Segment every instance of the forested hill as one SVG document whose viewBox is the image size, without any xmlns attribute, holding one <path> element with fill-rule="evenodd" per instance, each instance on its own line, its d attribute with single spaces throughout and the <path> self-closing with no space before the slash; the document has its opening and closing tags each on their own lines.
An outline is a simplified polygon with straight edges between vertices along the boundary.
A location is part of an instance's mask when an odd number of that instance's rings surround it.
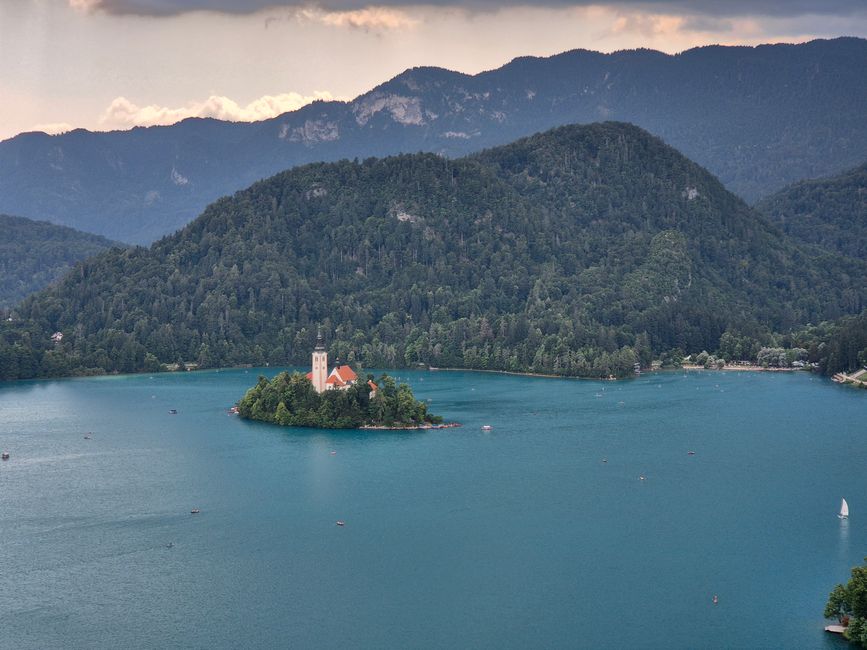
<svg viewBox="0 0 867 650">
<path fill-rule="evenodd" d="M 103 133 L 78 130 L 57 136 L 29 132 L 0 143 L 0 211 L 40 217 L 130 243 L 148 243 L 187 224 L 213 200 L 294 165 L 425 150 L 457 157 L 559 125 L 614 120 L 634 123 L 660 137 L 716 174 L 726 186 L 751 202 L 798 180 L 835 173 L 867 160 L 867 40 L 844 38 L 794 45 L 779 44 L 754 47 L 700 47 L 673 56 L 646 49 L 606 54 L 579 49 L 547 58 L 521 57 L 498 69 L 471 76 L 436 68 L 413 68 L 350 102 L 318 102 L 267 121 L 245 124 L 193 118 L 172 126 Z"/>
<path fill-rule="evenodd" d="M 115 250 L 84 262 L 57 285 L 23 302 L 3 331 L 0 370 L 6 377 L 77 372 L 90 368 L 125 371 L 157 368 L 159 362 L 194 361 L 204 365 L 307 363 L 318 323 L 330 334 L 332 354 L 373 367 L 425 364 L 601 376 L 630 373 L 634 362 L 649 363 L 651 355 L 674 348 L 690 351 L 717 350 L 720 337 L 778 330 L 858 311 L 865 305 L 864 265 L 832 257 L 815 261 L 701 168 L 656 138 L 630 124 L 608 123 L 564 127 L 454 162 L 431 154 L 310 165 L 287 171 L 215 203 L 186 228 L 146 249 Z M 61 344 L 49 342 L 54 330 L 65 334 Z"/>
<path fill-rule="evenodd" d="M 858 167 L 836 176 L 797 183 L 760 202 L 756 207 L 786 232 L 800 241 L 819 245 L 833 252 L 867 260 L 867 162 Z"/>
<path fill-rule="evenodd" d="M 74 263 L 103 251 L 117 244 L 102 237 L 46 222 L 0 214 L 0 308 L 12 306 L 31 293 L 43 288 L 64 275 Z"/>
</svg>

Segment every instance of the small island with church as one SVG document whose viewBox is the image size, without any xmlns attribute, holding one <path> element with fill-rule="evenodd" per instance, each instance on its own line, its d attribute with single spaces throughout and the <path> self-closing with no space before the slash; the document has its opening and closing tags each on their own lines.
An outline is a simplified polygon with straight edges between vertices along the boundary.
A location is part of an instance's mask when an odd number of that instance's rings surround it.
<svg viewBox="0 0 867 650">
<path fill-rule="evenodd" d="M 330 373 L 327 353 L 320 331 L 312 356 L 312 370 L 308 374 L 281 372 L 270 380 L 263 376 L 259 377 L 257 384 L 250 388 L 237 405 L 237 411 L 240 417 L 288 426 L 323 428 L 422 429 L 454 427 L 458 424 L 444 424 L 441 417 L 429 413 L 424 402 L 416 400 L 409 386 L 405 384 L 397 384 L 393 378 L 383 374 L 376 382 L 373 375 L 367 375 L 366 380 L 360 380 L 352 368 L 337 361 Z"/>
</svg>

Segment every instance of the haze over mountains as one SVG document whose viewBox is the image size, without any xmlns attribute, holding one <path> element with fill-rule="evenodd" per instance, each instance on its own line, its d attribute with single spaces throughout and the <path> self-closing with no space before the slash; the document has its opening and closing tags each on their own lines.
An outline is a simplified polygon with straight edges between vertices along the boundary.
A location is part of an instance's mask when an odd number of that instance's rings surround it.
<svg viewBox="0 0 867 650">
<path fill-rule="evenodd" d="M 721 341 L 756 340 L 770 333 L 862 311 L 866 303 L 865 264 L 796 245 L 702 168 L 642 129 L 619 122 L 560 128 L 455 161 L 428 154 L 308 165 L 289 170 L 215 203 L 186 228 L 146 249 L 113 250 L 88 260 L 54 286 L 24 301 L 14 312 L 14 322 L 0 326 L 0 378 L 14 378 L 83 372 L 155 370 L 163 363 L 194 360 L 204 366 L 306 362 L 318 324 L 324 325 L 333 354 L 374 367 L 424 364 L 597 376 L 630 374 L 634 365 L 673 348 L 717 350 Z M 64 332 L 62 344 L 49 341 L 54 330 Z"/>
<path fill-rule="evenodd" d="M 291 166 L 313 161 L 421 151 L 458 156 L 562 124 L 618 120 L 635 123 L 661 138 L 717 175 L 728 188 L 751 202 L 797 180 L 838 172 L 867 159 L 867 40 L 842 38 L 803 44 L 750 47 L 701 47 L 673 56 L 645 49 L 607 54 L 578 50 L 547 58 L 519 58 L 499 69 L 471 76 L 434 68 L 411 69 L 351 102 L 320 102 L 267 121 L 249 124 L 190 119 L 172 126 L 100 134 L 77 130 L 64 135 L 24 134 L 0 143 L 0 211 L 43 218 L 127 242 L 147 243 L 190 222 L 210 201 Z"/>
</svg>

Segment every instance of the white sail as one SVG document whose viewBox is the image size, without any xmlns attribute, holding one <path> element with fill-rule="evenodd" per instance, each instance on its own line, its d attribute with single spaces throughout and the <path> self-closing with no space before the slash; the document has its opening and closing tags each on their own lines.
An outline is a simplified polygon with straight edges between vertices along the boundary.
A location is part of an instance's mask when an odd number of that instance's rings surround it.
<svg viewBox="0 0 867 650">
<path fill-rule="evenodd" d="M 844 518 L 848 518 L 849 514 L 849 509 L 848 504 L 845 498 L 841 498 L 841 503 L 840 512 L 838 516 L 842 519 Z"/>
</svg>

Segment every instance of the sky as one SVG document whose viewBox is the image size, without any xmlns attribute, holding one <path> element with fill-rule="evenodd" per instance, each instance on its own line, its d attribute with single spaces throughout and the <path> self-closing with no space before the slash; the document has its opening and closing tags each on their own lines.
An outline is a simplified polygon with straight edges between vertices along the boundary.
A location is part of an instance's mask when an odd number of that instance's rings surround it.
<svg viewBox="0 0 867 650">
<path fill-rule="evenodd" d="M 287 0 L 0 0 L 0 140 L 32 129 L 56 133 L 80 127 L 95 130 L 128 129 L 138 125 L 169 124 L 194 115 L 241 121 L 266 119 L 318 99 L 352 99 L 410 67 L 431 64 L 471 74 L 498 67 L 519 55 L 546 56 L 577 48 L 608 52 L 645 46 L 673 54 L 699 45 L 796 42 L 847 35 L 867 37 L 867 0 L 644 0 L 592 2 L 561 0 L 434 0 L 425 4 L 407 4 L 405 0 L 322 0 L 317 3 Z"/>
</svg>

